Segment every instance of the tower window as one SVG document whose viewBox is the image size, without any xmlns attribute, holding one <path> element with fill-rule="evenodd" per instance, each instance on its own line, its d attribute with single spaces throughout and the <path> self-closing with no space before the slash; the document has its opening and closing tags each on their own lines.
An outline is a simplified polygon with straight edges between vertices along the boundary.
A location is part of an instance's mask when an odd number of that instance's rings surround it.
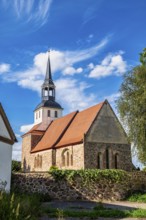
<svg viewBox="0 0 146 220">
<path fill-rule="evenodd" d="M 58 113 L 59 112 L 55 111 L 55 117 L 58 117 Z"/>
<path fill-rule="evenodd" d="M 48 117 L 52 116 L 51 115 L 51 113 L 49 109 L 48 111 Z"/>
<path fill-rule="evenodd" d="M 48 88 L 45 88 L 44 92 L 44 96 L 48 96 Z"/>
<path fill-rule="evenodd" d="M 49 95 L 52 96 L 53 96 L 53 90 L 51 88 L 49 91 Z"/>
</svg>

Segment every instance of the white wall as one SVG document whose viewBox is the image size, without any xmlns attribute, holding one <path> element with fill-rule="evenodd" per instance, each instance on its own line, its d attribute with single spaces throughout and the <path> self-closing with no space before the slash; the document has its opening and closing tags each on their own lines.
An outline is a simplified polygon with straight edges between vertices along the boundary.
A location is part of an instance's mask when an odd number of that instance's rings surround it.
<svg viewBox="0 0 146 220">
<path fill-rule="evenodd" d="M 42 107 L 44 108 L 41 108 L 35 111 L 34 114 L 34 123 L 37 124 L 42 122 L 42 121 L 47 123 L 48 121 L 48 125 L 52 120 L 54 120 L 58 118 L 62 117 L 62 109 L 52 108 L 48 108 Z M 58 115 L 58 117 L 54 117 L 55 115 L 55 111 L 57 111 Z M 48 115 L 48 111 L 49 109 L 51 114 L 49 118 Z"/>
<path fill-rule="evenodd" d="M 11 177 L 11 169 L 12 153 L 12 146 L 9 144 L 5 144 L 7 143 L 0 142 L 0 180 L 5 181 L 7 182 L 6 189 L 7 193 L 8 192 L 10 191 Z"/>
<path fill-rule="evenodd" d="M 2 136 L 10 139 L 10 136 L 5 125 L 1 116 L 0 114 L 0 135 Z"/>
</svg>

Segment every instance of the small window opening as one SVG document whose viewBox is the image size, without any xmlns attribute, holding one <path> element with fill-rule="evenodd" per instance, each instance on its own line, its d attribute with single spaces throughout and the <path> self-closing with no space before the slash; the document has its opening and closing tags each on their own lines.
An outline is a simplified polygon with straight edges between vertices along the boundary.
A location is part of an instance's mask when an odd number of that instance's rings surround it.
<svg viewBox="0 0 146 220">
<path fill-rule="evenodd" d="M 48 117 L 52 116 L 51 115 L 51 113 L 49 109 L 48 111 Z"/>
<path fill-rule="evenodd" d="M 109 169 L 109 149 L 106 149 L 106 169 Z"/>
<path fill-rule="evenodd" d="M 58 117 L 58 113 L 59 112 L 55 111 L 55 117 Z"/>
</svg>

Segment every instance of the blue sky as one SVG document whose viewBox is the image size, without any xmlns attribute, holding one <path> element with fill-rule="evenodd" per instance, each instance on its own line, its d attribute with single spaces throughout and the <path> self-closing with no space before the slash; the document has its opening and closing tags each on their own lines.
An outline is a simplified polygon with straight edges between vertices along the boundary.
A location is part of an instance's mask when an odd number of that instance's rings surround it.
<svg viewBox="0 0 146 220">
<path fill-rule="evenodd" d="M 0 3 L 0 99 L 19 141 L 14 147 L 13 154 L 13 158 L 20 159 L 21 151 L 21 140 L 20 136 L 27 130 L 30 124 L 33 124 L 33 111 L 40 100 L 41 85 L 43 81 L 46 67 L 47 54 L 47 50 L 51 48 L 51 63 L 53 78 L 56 84 L 57 96 L 57 101 L 62 105 L 65 114 L 77 109 L 81 110 L 99 102 L 107 98 L 114 107 L 114 100 L 120 95 L 119 90 L 123 73 L 132 67 L 139 64 L 139 54 L 146 45 L 146 30 L 145 25 L 146 19 L 145 15 L 146 7 L 146 0 L 140 0 L 59 0 L 40 0 L 36 1 L 32 0 L 11 0 L 13 1 L 2 0 Z"/>
</svg>

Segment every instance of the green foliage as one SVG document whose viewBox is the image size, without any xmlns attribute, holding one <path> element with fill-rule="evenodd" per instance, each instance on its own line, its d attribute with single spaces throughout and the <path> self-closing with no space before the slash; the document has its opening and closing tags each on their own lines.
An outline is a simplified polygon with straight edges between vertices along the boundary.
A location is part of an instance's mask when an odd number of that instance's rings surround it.
<svg viewBox="0 0 146 220">
<path fill-rule="evenodd" d="M 91 182 L 97 181 L 101 179 L 113 182 L 120 182 L 128 178 L 128 174 L 125 171 L 121 170 L 110 169 L 106 170 L 91 169 L 87 169 L 85 170 L 53 170 L 49 172 L 54 178 L 58 181 L 62 179 L 64 179 L 70 182 L 77 181 L 80 179 L 81 182 L 85 185 L 90 185 Z"/>
<path fill-rule="evenodd" d="M 0 195 L 0 219 L 3 220 L 20 220 L 25 219 L 23 220 L 29 219 L 33 220 L 37 218 L 35 217 L 38 217 L 40 213 L 39 214 L 40 203 L 39 198 L 34 195 L 30 196 L 26 195 L 16 195 L 12 194 L 12 195 L 1 192 Z"/>
<path fill-rule="evenodd" d="M 141 202 L 146 203 L 146 193 L 142 194 L 144 193 L 138 193 L 134 194 L 128 197 L 127 200 L 131 202 Z"/>
<path fill-rule="evenodd" d="M 146 209 L 127 210 L 109 209 L 105 208 L 99 209 L 96 210 L 96 209 L 89 211 L 83 210 L 79 211 L 75 210 L 69 210 L 65 209 L 65 210 L 50 208 L 49 207 L 46 211 L 49 217 L 60 217 L 60 220 L 65 219 L 62 217 L 76 217 L 80 218 L 87 217 L 91 219 L 95 219 L 99 217 L 107 217 L 114 218 L 118 217 L 122 218 L 127 217 L 133 217 L 137 218 L 138 217 L 142 218 L 146 216 Z"/>
<path fill-rule="evenodd" d="M 123 83 L 122 84 L 120 90 L 121 95 L 118 100 L 117 103 L 117 107 L 120 114 L 120 116 L 121 120 L 127 129 L 129 140 L 134 143 L 134 147 L 135 146 L 137 151 L 138 157 L 141 162 L 146 164 L 146 62 L 146 50 L 145 48 L 145 52 L 141 54 L 141 59 L 143 59 L 142 64 L 142 65 L 135 67 L 130 71 L 124 75 Z"/>
<path fill-rule="evenodd" d="M 13 172 L 17 172 L 21 171 L 21 162 L 20 161 L 12 160 L 12 170 Z"/>
<path fill-rule="evenodd" d="M 146 48 L 144 48 L 142 53 L 140 53 L 140 62 L 143 64 L 141 65 L 146 65 Z"/>
<path fill-rule="evenodd" d="M 5 190 L 7 183 L 6 181 L 2 181 L 0 178 L 0 192 L 6 191 Z"/>
<path fill-rule="evenodd" d="M 142 171 L 146 171 L 146 167 L 145 166 L 142 170 Z"/>
<path fill-rule="evenodd" d="M 49 170 L 50 172 L 56 170 L 58 170 L 58 168 L 59 167 L 55 166 L 52 165 Z"/>
</svg>

